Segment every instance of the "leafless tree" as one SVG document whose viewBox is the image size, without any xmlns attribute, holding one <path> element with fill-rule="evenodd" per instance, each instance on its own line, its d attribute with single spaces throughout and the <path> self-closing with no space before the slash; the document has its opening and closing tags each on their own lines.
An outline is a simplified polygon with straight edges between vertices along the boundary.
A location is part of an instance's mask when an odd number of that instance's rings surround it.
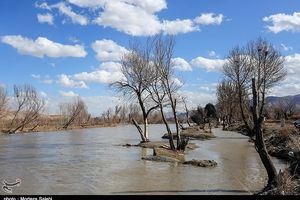
<svg viewBox="0 0 300 200">
<path fill-rule="evenodd" d="M 187 106 L 187 102 L 186 101 L 187 97 L 182 97 L 182 101 L 184 105 L 186 118 L 188 126 L 191 127 L 190 120 L 189 122 L 190 116 L 190 112 Z"/>
<path fill-rule="evenodd" d="M 167 93 L 163 85 L 163 76 L 164 71 L 159 63 L 159 62 L 163 62 L 156 57 L 157 56 L 159 55 L 155 55 L 156 61 L 153 66 L 153 68 L 152 72 L 154 76 L 153 77 L 149 82 L 149 86 L 147 87 L 147 91 L 148 91 L 152 99 L 159 107 L 160 113 L 164 124 L 165 124 L 168 135 L 170 147 L 173 150 L 177 149 L 176 148 L 174 144 L 173 136 L 169 125 L 165 116 L 164 109 L 165 106 L 169 103 Z"/>
<path fill-rule="evenodd" d="M 278 105 L 281 111 L 281 113 L 284 117 L 285 119 L 289 119 L 287 118 L 290 117 L 295 114 L 296 108 L 296 103 L 293 98 L 286 97 L 286 98 L 280 100 L 278 104 L 280 105 Z"/>
<path fill-rule="evenodd" d="M 126 117 L 128 112 L 128 107 L 126 105 L 122 105 L 124 106 L 121 106 L 120 114 L 120 118 L 121 122 L 127 122 L 127 121 Z"/>
<path fill-rule="evenodd" d="M 250 42 L 247 46 L 246 51 L 233 50 L 230 54 L 229 64 L 224 66 L 224 75 L 236 83 L 238 88 L 239 98 L 243 97 L 241 88 L 247 88 L 251 85 L 252 101 L 252 105 L 248 106 L 251 117 L 247 120 L 244 115 L 243 119 L 250 135 L 255 136 L 255 147 L 268 174 L 268 187 L 277 186 L 277 172 L 268 154 L 264 143 L 262 127 L 264 117 L 265 97 L 270 88 L 285 78 L 286 72 L 284 69 L 284 59 L 277 50 L 275 50 L 271 44 L 265 40 L 260 38 L 255 41 Z M 243 111 L 242 104 L 240 100 L 241 111 Z"/>
<path fill-rule="evenodd" d="M 223 128 L 224 130 L 226 124 L 231 125 L 233 121 L 233 120 L 238 118 L 239 109 L 236 105 L 240 104 L 239 103 L 239 99 L 236 85 L 231 81 L 229 80 L 223 80 L 217 87 L 217 95 L 216 93 L 218 104 L 217 102 L 218 113 L 223 122 Z"/>
<path fill-rule="evenodd" d="M 2 86 L 0 84 L 0 119 L 4 116 L 6 111 L 7 111 L 7 108 L 8 98 L 6 89 Z"/>
<path fill-rule="evenodd" d="M 240 111 L 243 122 L 244 122 L 248 132 L 249 135 L 250 133 L 250 128 L 251 130 L 248 120 L 249 113 L 250 114 L 247 109 L 248 95 L 249 95 L 248 90 L 250 87 L 250 83 L 252 72 L 251 60 L 245 48 L 235 47 L 229 53 L 229 55 L 227 59 L 227 63 L 223 66 L 223 73 L 225 76 L 227 78 L 235 84 L 237 90 L 238 100 L 238 104 L 240 108 Z"/>
<path fill-rule="evenodd" d="M 131 119 L 135 119 L 139 122 L 142 121 L 140 114 L 140 108 L 139 108 L 140 106 L 139 105 L 135 103 L 131 103 L 130 105 L 129 103 L 128 110 L 128 121 L 131 121 Z"/>
<path fill-rule="evenodd" d="M 80 125 L 84 124 L 90 119 L 90 115 L 87 110 L 87 107 L 83 100 L 79 97 L 75 97 L 72 102 L 64 103 L 60 104 L 60 109 L 61 113 L 65 118 L 62 128 L 65 129 L 67 129 L 71 124 L 75 124 Z"/>
<path fill-rule="evenodd" d="M 16 109 L 14 112 L 13 117 L 10 124 L 9 133 L 14 133 L 18 131 L 23 131 L 24 128 L 31 125 L 31 130 L 34 130 L 39 124 L 38 125 L 40 114 L 40 113 L 44 107 L 45 103 L 44 99 L 38 95 L 37 91 L 36 90 L 33 86 L 26 84 L 22 85 L 14 85 L 14 97 L 13 99 L 16 105 Z"/>
<path fill-rule="evenodd" d="M 177 150 L 184 150 L 189 140 L 182 140 L 180 134 L 180 130 L 179 123 L 177 115 L 177 105 L 179 97 L 178 92 L 179 88 L 182 87 L 178 83 L 174 81 L 175 79 L 173 67 L 171 63 L 171 59 L 173 55 L 174 48 L 175 42 L 173 36 L 168 36 L 164 37 L 160 35 L 154 38 L 154 54 L 153 52 L 154 57 L 153 61 L 155 70 L 156 71 L 155 76 L 159 79 L 152 79 L 157 81 L 161 88 L 156 92 L 160 92 L 163 98 L 166 97 L 171 107 L 175 123 L 176 128 L 177 142 Z"/>
<path fill-rule="evenodd" d="M 143 129 L 139 126 L 134 118 L 132 119 L 140 134 L 143 143 L 149 141 L 148 124 L 148 117 L 151 112 L 159 106 L 153 105 L 149 96 L 146 90 L 150 81 L 152 77 L 151 51 L 152 44 L 149 39 L 144 46 L 137 42 L 130 44 L 130 51 L 123 56 L 121 60 L 121 71 L 123 76 L 124 76 L 122 80 L 112 83 L 111 86 L 117 90 L 115 91 L 122 93 L 126 96 L 131 100 L 136 99 L 140 108 L 142 112 L 143 120 Z"/>
</svg>

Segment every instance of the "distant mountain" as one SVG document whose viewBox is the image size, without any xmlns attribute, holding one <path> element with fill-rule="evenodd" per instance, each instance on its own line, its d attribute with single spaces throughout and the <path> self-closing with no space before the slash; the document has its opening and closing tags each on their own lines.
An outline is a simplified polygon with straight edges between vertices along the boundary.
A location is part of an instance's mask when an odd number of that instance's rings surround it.
<svg viewBox="0 0 300 200">
<path fill-rule="evenodd" d="M 280 97 L 274 96 L 268 96 L 266 99 L 266 103 L 269 104 L 276 104 L 283 100 L 291 100 L 295 102 L 297 106 L 300 106 L 300 94 L 296 94 L 298 95 L 292 95 Z"/>
</svg>

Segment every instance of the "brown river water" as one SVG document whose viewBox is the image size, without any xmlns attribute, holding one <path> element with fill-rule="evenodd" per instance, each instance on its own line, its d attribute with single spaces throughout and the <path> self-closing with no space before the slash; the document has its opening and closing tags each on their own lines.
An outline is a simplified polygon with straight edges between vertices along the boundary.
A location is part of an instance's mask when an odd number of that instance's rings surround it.
<svg viewBox="0 0 300 200">
<path fill-rule="evenodd" d="M 253 144 L 248 142 L 248 138 L 235 132 L 225 132 L 220 129 L 213 129 L 216 138 L 204 141 L 191 140 L 200 147 L 188 152 L 185 160 L 198 159 L 213 159 L 219 164 L 214 168 L 203 168 L 175 163 L 165 163 L 141 160 L 141 156 L 151 155 L 153 150 L 136 147 L 123 147 L 118 144 L 128 143 L 135 144 L 139 143 L 139 136 L 135 127 L 127 125 L 118 127 L 86 129 L 68 131 L 9 135 L 0 135 L 0 185 L 4 181 L 13 183 L 17 179 L 21 179 L 21 184 L 12 188 L 12 194 L 42 194 L 46 195 L 65 194 L 77 195 L 81 194 L 102 195 L 146 194 L 155 195 L 161 194 L 184 195 L 252 194 L 262 188 L 266 183 L 266 173 Z M 160 140 L 165 131 L 163 125 L 150 125 L 150 140 Z M 286 163 L 276 159 L 272 158 L 278 170 L 286 167 Z M 8 194 L 1 190 L 0 195 Z"/>
</svg>

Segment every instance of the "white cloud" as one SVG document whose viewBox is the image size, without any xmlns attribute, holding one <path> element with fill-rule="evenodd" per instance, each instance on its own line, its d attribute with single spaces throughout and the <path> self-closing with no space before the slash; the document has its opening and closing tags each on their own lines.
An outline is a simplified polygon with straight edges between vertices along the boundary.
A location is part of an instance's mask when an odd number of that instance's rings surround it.
<svg viewBox="0 0 300 200">
<path fill-rule="evenodd" d="M 284 64 L 287 71 L 287 75 L 286 79 L 276 86 L 271 89 L 271 95 L 280 96 L 292 95 L 299 94 L 300 88 L 299 76 L 300 72 L 300 54 L 294 54 L 285 57 L 285 62 Z"/>
<path fill-rule="evenodd" d="M 105 5 L 106 0 L 68 0 L 68 2 L 77 6 L 85 8 L 90 8 L 97 7 L 95 8 L 101 7 Z"/>
<path fill-rule="evenodd" d="M 119 31 L 124 32 L 127 34 L 136 36 L 149 35 L 154 35 L 160 32 L 161 28 L 161 24 L 157 16 L 153 12 L 142 7 L 138 4 L 133 2 L 128 2 L 120 0 L 115 1 L 107 1 L 103 7 L 103 11 L 99 13 L 101 14 L 93 21 L 97 24 L 105 27 L 108 26 L 115 28 Z"/>
<path fill-rule="evenodd" d="M 175 85 L 175 86 L 182 87 L 183 85 L 183 83 L 177 78 L 173 77 L 172 79 L 172 83 L 176 84 Z"/>
<path fill-rule="evenodd" d="M 87 53 L 84 49 L 84 47 L 80 45 L 65 45 L 58 43 L 52 41 L 44 37 L 39 37 L 35 40 L 32 40 L 28 38 L 24 37 L 20 35 L 9 35 L 1 37 L 1 41 L 4 43 L 8 44 L 17 49 L 17 50 L 20 54 L 29 55 L 41 58 L 45 56 L 57 58 L 60 57 L 84 57 L 88 54 Z"/>
<path fill-rule="evenodd" d="M 112 72 L 117 72 L 121 70 L 121 64 L 117 62 L 105 62 L 100 64 L 100 69 L 101 69 Z"/>
<path fill-rule="evenodd" d="M 44 14 L 37 14 L 38 22 L 41 23 L 48 23 L 49 25 L 53 25 L 53 19 L 54 21 L 52 14 L 48 13 Z"/>
<path fill-rule="evenodd" d="M 192 66 L 204 69 L 208 71 L 209 72 L 217 72 L 221 71 L 222 68 L 226 61 L 222 59 L 210 59 L 199 56 L 191 61 Z"/>
<path fill-rule="evenodd" d="M 48 96 L 46 92 L 41 91 L 40 94 L 43 98 L 46 98 Z"/>
<path fill-rule="evenodd" d="M 164 0 L 154 0 L 156 1 L 150 0 L 115 0 L 113 1 L 118 1 L 127 4 L 131 4 L 142 8 L 148 11 L 149 12 L 156 12 L 166 8 L 167 6 L 166 1 Z M 68 2 L 83 8 L 90 8 L 97 7 L 95 8 L 104 7 L 106 3 L 110 3 L 108 2 L 112 0 L 68 0 Z"/>
<path fill-rule="evenodd" d="M 293 50 L 293 48 L 289 46 L 287 46 L 281 43 L 281 48 L 282 46 L 283 51 L 288 51 Z"/>
<path fill-rule="evenodd" d="M 90 22 L 89 21 L 85 16 L 75 13 L 69 5 L 68 7 L 65 3 L 61 2 L 60 3 L 53 5 L 50 7 L 57 8 L 60 12 L 60 13 L 69 17 L 74 24 L 86 25 Z"/>
<path fill-rule="evenodd" d="M 57 83 L 61 85 L 61 86 L 73 88 L 88 88 L 88 87 L 85 83 L 84 81 L 75 81 L 73 80 L 68 76 L 64 74 L 60 74 L 58 78 Z"/>
<path fill-rule="evenodd" d="M 104 39 L 102 40 L 97 40 L 91 44 L 93 49 L 96 53 L 96 58 L 101 61 L 119 61 L 121 58 L 123 54 L 127 52 L 126 48 L 123 47 L 111 40 Z"/>
<path fill-rule="evenodd" d="M 287 70 L 287 74 L 288 78 L 287 77 L 286 81 L 298 81 L 299 83 L 300 66 L 300 54 L 296 54 L 298 53 L 292 55 L 286 56 L 285 57 L 285 61 L 284 66 L 285 64 L 285 69 Z"/>
<path fill-rule="evenodd" d="M 221 14 L 217 15 L 213 13 L 209 13 L 203 14 L 198 17 L 194 19 L 187 19 L 165 20 L 161 21 L 155 13 L 166 7 L 166 1 L 160 1 L 155 7 L 154 5 L 151 9 L 149 1 L 145 1 L 148 3 L 141 4 L 142 0 L 138 1 L 130 1 L 121 0 L 117 1 L 112 1 L 106 2 L 105 6 L 103 6 L 103 12 L 101 12 L 100 16 L 93 21 L 97 24 L 104 26 L 109 26 L 133 36 L 149 36 L 157 34 L 161 32 L 168 34 L 175 35 L 175 34 L 192 32 L 200 30 L 199 25 L 206 25 L 221 24 L 223 20 L 223 15 Z"/>
<path fill-rule="evenodd" d="M 124 103 L 122 100 L 122 99 L 112 95 L 113 96 L 83 96 L 81 97 L 82 99 L 86 104 L 90 113 L 94 116 L 101 116 L 101 114 L 110 108 L 114 108 L 115 105 L 124 105 Z"/>
<path fill-rule="evenodd" d="M 62 103 L 70 101 L 70 98 L 76 97 L 78 95 L 80 96 L 83 101 L 84 101 L 88 108 L 89 113 L 91 113 L 93 117 L 100 116 L 105 111 L 110 108 L 114 108 L 115 105 L 122 105 L 124 104 L 121 98 L 119 98 L 113 95 L 109 96 L 83 96 L 76 93 L 72 91 L 59 91 L 60 96 L 58 97 L 48 96 L 46 100 L 45 110 L 50 114 L 59 114 L 59 104 Z"/>
<path fill-rule="evenodd" d="M 162 23 L 162 29 L 165 34 L 175 35 L 181 33 L 186 33 L 196 31 L 200 30 L 199 29 L 199 28 L 192 20 L 188 19 L 183 20 L 177 19 L 172 21 L 166 20 L 165 19 Z"/>
<path fill-rule="evenodd" d="M 75 93 L 72 91 L 64 92 L 66 91 L 59 91 L 60 95 L 64 97 L 75 97 L 80 96 L 76 93 Z"/>
<path fill-rule="evenodd" d="M 105 83 L 111 83 L 118 80 L 122 79 L 123 76 L 122 73 L 118 72 L 111 72 L 104 70 L 96 70 L 98 71 L 88 72 L 83 72 L 76 74 L 73 75 L 74 79 L 88 82 Z"/>
<path fill-rule="evenodd" d="M 272 23 L 270 24 L 272 25 L 266 26 L 268 30 L 274 33 L 278 33 L 282 31 L 300 32 L 300 12 L 294 12 L 293 15 L 283 14 L 285 13 L 280 13 L 268 16 L 263 18 L 263 21 Z"/>
<path fill-rule="evenodd" d="M 99 69 L 89 72 L 83 72 L 70 75 L 61 74 L 58 81 L 56 82 L 63 86 L 67 87 L 78 88 L 87 88 L 89 87 L 85 84 L 88 83 L 100 83 L 109 84 L 116 81 L 122 80 L 124 76 L 123 75 L 120 70 L 121 70 L 121 64 L 117 62 L 105 62 L 100 65 Z"/>
<path fill-rule="evenodd" d="M 166 0 L 88 0 L 67 0 L 67 2 L 61 2 L 50 6 L 46 3 L 36 4 L 37 8 L 47 9 L 52 11 L 54 7 L 59 10 L 61 14 L 65 15 L 71 19 L 74 24 L 87 25 L 90 21 L 95 24 L 106 27 L 110 27 L 116 29 L 121 32 L 134 36 L 152 36 L 160 33 L 176 35 L 174 34 L 186 33 L 200 30 L 200 25 L 219 25 L 223 22 L 224 14 L 205 13 L 193 19 L 177 19 L 175 20 L 159 19 L 157 13 L 167 8 L 167 4 Z M 94 18 L 90 20 L 85 16 L 77 13 L 75 13 L 72 9 L 71 5 L 75 5 L 83 9 L 83 11 L 92 12 L 90 16 Z M 94 17 L 97 12 L 98 16 Z"/>
<path fill-rule="evenodd" d="M 78 80 L 88 82 L 104 83 L 108 84 L 113 82 L 121 80 L 123 77 L 123 75 L 120 70 L 122 68 L 121 67 L 120 63 L 112 62 L 105 62 L 100 65 L 100 69 L 96 70 L 92 72 L 83 72 L 76 74 L 72 75 L 72 77 L 76 80 Z"/>
<path fill-rule="evenodd" d="M 218 56 L 217 53 L 214 51 L 209 51 L 208 53 L 209 57 L 215 58 L 219 58 L 219 54 Z"/>
<path fill-rule="evenodd" d="M 199 105 L 203 107 L 208 103 L 216 104 L 216 97 L 214 92 L 202 92 L 204 91 L 198 92 L 194 91 L 190 91 L 182 90 L 184 91 L 179 91 L 180 95 L 186 97 L 187 97 L 189 108 L 193 108 L 195 109 Z M 182 111 L 184 111 L 184 108 L 181 108 Z"/>
<path fill-rule="evenodd" d="M 194 22 L 200 25 L 210 25 L 214 24 L 219 25 L 222 23 L 224 17 L 223 14 L 219 14 L 217 15 L 214 13 L 204 13 L 194 19 Z"/>
<path fill-rule="evenodd" d="M 31 73 L 31 77 L 40 81 L 43 83 L 48 84 L 52 84 L 53 82 L 53 81 L 50 77 L 49 75 L 41 76 L 42 75 L 32 74 Z"/>
<path fill-rule="evenodd" d="M 180 71 L 192 71 L 192 68 L 188 62 L 182 58 L 178 57 L 176 58 L 172 58 L 171 61 L 174 68 Z"/>
<path fill-rule="evenodd" d="M 42 77 L 40 75 L 32 74 L 31 73 L 31 77 L 35 78 L 36 79 L 40 79 Z"/>
<path fill-rule="evenodd" d="M 38 3 L 40 2 L 35 2 L 35 4 L 34 4 L 36 8 L 44 9 L 49 10 L 51 10 L 51 7 L 46 3 L 48 2 L 44 2 Z"/>
</svg>

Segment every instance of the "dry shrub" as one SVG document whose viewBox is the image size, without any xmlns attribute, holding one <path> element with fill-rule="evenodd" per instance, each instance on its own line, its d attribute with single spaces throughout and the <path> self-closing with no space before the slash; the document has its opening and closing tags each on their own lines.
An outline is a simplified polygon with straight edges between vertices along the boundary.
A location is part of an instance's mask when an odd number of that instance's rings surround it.
<svg viewBox="0 0 300 200">
<path fill-rule="evenodd" d="M 300 135 L 299 133 L 299 129 L 298 131 L 295 127 L 291 126 L 286 126 L 284 127 L 279 129 L 279 133 L 278 133 L 279 135 L 278 136 L 284 139 L 287 139 L 288 140 L 290 136 L 298 136 Z"/>
<path fill-rule="evenodd" d="M 300 190 L 299 180 L 293 178 L 293 175 L 292 177 L 287 169 L 282 172 L 280 170 L 278 177 L 278 186 L 271 191 L 270 190 L 270 194 L 275 195 L 294 195 L 299 194 Z"/>
<path fill-rule="evenodd" d="M 289 137 L 289 141 L 287 145 L 289 147 L 295 151 L 299 151 L 298 152 L 300 151 L 300 134 L 299 136 L 297 135 L 290 135 Z"/>
</svg>

